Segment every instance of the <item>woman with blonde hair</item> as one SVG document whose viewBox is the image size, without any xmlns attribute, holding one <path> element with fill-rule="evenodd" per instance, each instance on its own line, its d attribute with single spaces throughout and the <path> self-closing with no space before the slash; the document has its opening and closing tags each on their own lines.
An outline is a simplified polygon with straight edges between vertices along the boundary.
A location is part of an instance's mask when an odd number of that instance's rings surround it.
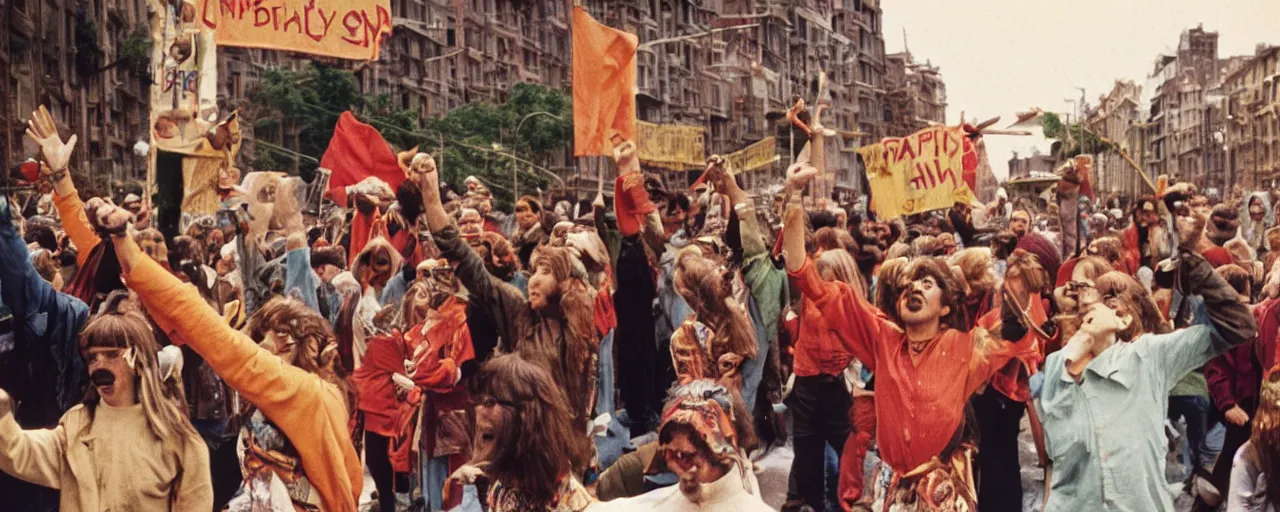
<svg viewBox="0 0 1280 512">
<path fill-rule="evenodd" d="M 1262 381 L 1257 412 L 1253 421 L 1252 434 L 1249 440 L 1236 451 L 1232 466 L 1230 485 L 1226 503 L 1226 512 L 1274 512 L 1280 495 L 1280 371 L 1280 367 L 1273 367 Z"/>
</svg>

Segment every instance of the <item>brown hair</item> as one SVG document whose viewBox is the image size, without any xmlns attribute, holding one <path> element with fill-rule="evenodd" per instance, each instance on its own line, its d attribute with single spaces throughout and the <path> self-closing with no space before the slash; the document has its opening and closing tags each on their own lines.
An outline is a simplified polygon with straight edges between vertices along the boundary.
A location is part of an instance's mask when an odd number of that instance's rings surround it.
<svg viewBox="0 0 1280 512">
<path fill-rule="evenodd" d="M 983 247 L 965 248 L 951 256 L 950 264 L 959 267 L 965 279 L 975 294 L 994 291 L 996 284 L 995 276 L 991 272 L 994 262 L 990 248 Z"/>
<path fill-rule="evenodd" d="M 908 263 L 903 272 L 904 279 L 900 279 L 900 283 L 909 283 L 929 277 L 933 278 L 941 292 L 941 306 L 951 310 L 940 318 L 941 324 L 947 327 L 955 328 L 961 325 L 963 313 L 959 303 L 963 289 L 945 260 L 935 257 L 922 257 Z M 899 291 L 899 295 L 894 297 L 894 306 L 890 311 L 886 311 L 900 326 L 903 322 L 897 310 L 897 300 L 905 289 L 904 285 Z"/>
<path fill-rule="evenodd" d="M 855 261 L 848 251 L 840 249 L 822 251 L 815 260 L 815 268 L 824 280 L 842 282 L 855 286 L 861 286 L 860 275 Z"/>
<path fill-rule="evenodd" d="M 46 250 L 39 250 L 32 258 L 32 264 L 35 269 L 42 279 L 51 283 L 60 270 L 56 260 L 50 252 Z"/>
<path fill-rule="evenodd" d="M 1028 292 L 1036 293 L 1045 292 L 1052 282 L 1051 278 L 1040 262 L 1038 256 L 1025 250 L 1015 249 L 1009 257 L 1007 262 L 1006 279 L 1013 278 L 1021 278 Z"/>
<path fill-rule="evenodd" d="M 516 354 L 507 354 L 495 357 L 481 367 L 475 379 L 478 395 L 491 397 L 495 402 L 504 405 L 498 409 L 502 417 L 500 428 L 494 435 L 493 449 L 488 455 L 487 474 L 495 480 L 541 503 L 549 502 L 557 492 L 561 478 L 587 466 L 591 457 L 589 441 L 583 434 L 563 388 L 557 385 L 551 375 L 543 366 L 529 361 Z"/>
<path fill-rule="evenodd" d="M 103 302 L 103 313 L 89 321 L 79 335 L 79 347 L 83 355 L 91 348 L 103 347 L 127 349 L 131 351 L 134 359 L 131 365 L 136 374 L 136 391 L 150 430 L 170 451 L 180 457 L 186 444 L 200 438 L 189 419 L 185 395 L 180 378 L 165 380 L 160 371 L 157 353 L 160 349 L 150 323 L 124 291 L 114 293 Z M 89 386 L 83 403 L 92 418 L 101 399 L 95 387 Z"/>
<path fill-rule="evenodd" d="M 1083 271 L 1086 278 L 1095 281 L 1103 275 L 1114 270 L 1112 266 L 1103 258 L 1096 256 L 1089 256 L 1081 258 L 1077 261 L 1073 271 Z"/>
<path fill-rule="evenodd" d="M 875 288 L 874 305 L 887 315 L 896 310 L 896 301 L 901 293 L 901 287 L 902 275 L 908 263 L 907 258 L 893 258 L 885 261 L 878 270 L 878 280 Z"/>
<path fill-rule="evenodd" d="M 723 344 L 727 351 L 750 359 L 756 357 L 757 345 L 754 329 L 743 308 L 732 297 L 732 284 L 733 274 L 694 251 L 683 251 L 676 257 L 674 286 L 697 316 L 697 320 L 711 328 L 717 334 L 711 344 Z M 713 348 L 712 353 L 722 353 Z"/>
<path fill-rule="evenodd" d="M 1171 330 L 1149 293 L 1136 279 L 1126 273 L 1118 271 L 1110 271 L 1098 277 L 1095 281 L 1095 287 L 1100 297 L 1116 296 L 1124 305 L 1126 310 L 1133 320 L 1127 328 L 1117 334 L 1119 338 L 1125 341 L 1132 341 L 1144 333 L 1163 334 Z"/>
<path fill-rule="evenodd" d="M 1267 496 L 1280 496 L 1280 372 L 1274 367 L 1269 370 L 1262 383 L 1256 414 L 1254 418 L 1251 436 L 1249 441 L 1250 449 L 1246 454 L 1267 477 L 1266 488 Z"/>
<path fill-rule="evenodd" d="M 563 347 L 542 347 L 528 343 L 519 343 L 521 353 L 532 360 L 545 362 L 557 381 L 563 383 L 571 401 L 586 398 L 590 404 L 592 390 L 582 388 L 584 381 L 583 376 L 593 371 L 592 362 L 598 348 L 594 319 L 595 294 L 586 282 L 585 271 L 568 248 L 542 245 L 534 249 L 530 259 L 532 266 L 546 265 L 558 285 L 558 308 L 563 320 L 565 343 Z M 560 375 L 562 365 L 567 365 L 568 370 L 581 373 Z M 573 411 L 584 418 L 592 411 L 585 410 Z M 559 355 L 557 361 L 547 358 Z"/>
<path fill-rule="evenodd" d="M 290 365 L 304 370 L 335 386 L 347 400 L 348 411 L 354 411 L 355 399 L 354 391 L 347 379 L 351 371 L 343 367 L 338 356 L 337 341 L 327 319 L 301 302 L 290 298 L 275 297 L 270 300 L 251 315 L 243 331 L 255 341 L 262 341 L 270 331 L 277 329 L 286 331 L 297 343 L 299 347 L 305 347 L 314 342 L 318 352 L 314 359 L 306 357 L 307 350 L 294 350 L 293 361 L 285 361 Z"/>
<path fill-rule="evenodd" d="M 1110 236 L 1106 236 L 1095 239 L 1092 243 L 1097 250 L 1097 256 L 1102 258 L 1114 267 L 1122 259 L 1123 253 L 1123 246 L 1121 242 L 1118 238 Z"/>
<path fill-rule="evenodd" d="M 1226 264 L 1218 267 L 1216 270 L 1238 294 L 1248 297 L 1251 296 L 1251 288 L 1253 277 L 1249 271 L 1236 264 Z"/>
</svg>

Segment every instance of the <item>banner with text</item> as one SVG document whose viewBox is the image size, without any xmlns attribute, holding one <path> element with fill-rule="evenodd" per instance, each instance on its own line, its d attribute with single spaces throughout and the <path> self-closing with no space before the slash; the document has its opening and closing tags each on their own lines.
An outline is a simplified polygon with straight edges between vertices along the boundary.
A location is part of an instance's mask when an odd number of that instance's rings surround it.
<svg viewBox="0 0 1280 512">
<path fill-rule="evenodd" d="M 777 162 L 780 158 L 776 153 L 776 139 L 772 136 L 761 140 L 741 150 L 725 155 L 725 159 L 729 162 L 729 168 L 735 173 L 745 172 Z"/>
<path fill-rule="evenodd" d="M 208 30 L 214 31 L 217 45 L 281 50 L 324 56 L 358 60 L 377 60 L 382 38 L 391 33 L 392 24 L 389 0 L 198 0 L 199 23 Z"/>
<path fill-rule="evenodd" d="M 706 166 L 704 131 L 702 126 L 670 125 L 660 125 L 637 120 L 637 143 L 640 162 L 651 166 L 673 170 L 684 170 Z"/>
<path fill-rule="evenodd" d="M 879 219 L 888 220 L 902 216 L 951 207 L 957 202 L 971 203 L 974 199 L 973 191 L 964 179 L 965 134 L 961 128 L 937 126 L 925 129 L 906 137 L 885 138 L 880 143 L 862 147 L 857 151 L 863 160 L 871 190 L 872 208 Z"/>
</svg>

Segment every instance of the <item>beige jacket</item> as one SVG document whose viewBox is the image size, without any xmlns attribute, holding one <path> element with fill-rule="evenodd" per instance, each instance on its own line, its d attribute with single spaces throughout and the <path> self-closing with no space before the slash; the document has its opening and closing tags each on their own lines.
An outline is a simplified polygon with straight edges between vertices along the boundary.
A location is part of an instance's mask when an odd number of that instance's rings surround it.
<svg viewBox="0 0 1280 512">
<path fill-rule="evenodd" d="M 182 511 L 211 510 L 213 500 L 207 447 L 197 435 L 189 441 L 183 454 L 165 454 L 156 437 L 144 429 L 132 436 L 113 435 L 111 439 L 98 438 L 91 431 L 91 419 L 84 405 L 77 405 L 64 414 L 56 428 L 23 431 L 10 413 L 0 417 L 0 470 L 31 483 L 61 490 L 60 507 L 61 512 L 96 512 L 118 508 L 134 511 Z M 99 483 L 100 476 L 115 479 L 121 476 L 127 478 L 129 490 Z M 107 443 L 125 443 L 108 447 Z M 120 454 L 109 458 L 107 453 Z"/>
</svg>

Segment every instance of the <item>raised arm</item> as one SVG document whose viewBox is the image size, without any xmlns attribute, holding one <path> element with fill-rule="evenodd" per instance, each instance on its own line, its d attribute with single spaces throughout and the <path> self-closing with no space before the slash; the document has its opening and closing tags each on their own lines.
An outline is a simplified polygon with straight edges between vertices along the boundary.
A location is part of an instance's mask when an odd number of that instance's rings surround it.
<svg viewBox="0 0 1280 512">
<path fill-rule="evenodd" d="M 311 309 L 319 311 L 319 302 L 317 294 L 318 283 L 311 266 L 310 249 L 306 247 L 305 240 L 301 234 L 295 234 L 290 236 L 287 242 L 288 253 L 286 258 L 285 289 L 286 295 L 293 296 L 299 299 Z"/>
<path fill-rule="evenodd" d="M 0 389 L 0 471 L 31 483 L 55 489 L 60 489 L 60 478 L 66 469 L 64 451 L 66 443 L 66 437 L 63 425 L 60 423 L 57 428 L 23 431 L 12 415 L 12 399 L 4 390 Z"/>
<path fill-rule="evenodd" d="M 793 207 L 787 212 L 783 234 L 783 249 L 787 270 L 792 282 L 807 301 L 812 301 L 822 317 L 848 350 L 868 368 L 874 371 L 877 365 L 877 345 L 881 337 L 895 332 L 895 327 L 880 315 L 877 308 L 870 304 L 852 287 L 845 283 L 825 281 L 818 273 L 814 262 L 804 254 L 804 212 L 798 207 Z"/>
<path fill-rule="evenodd" d="M 427 171 L 410 177 L 420 181 L 420 187 L 423 197 L 424 216 L 441 256 L 453 263 L 457 279 L 477 301 L 484 306 L 486 312 L 509 348 L 516 346 L 520 340 L 515 328 L 515 316 L 527 305 L 527 301 L 518 290 L 489 273 L 482 260 L 460 236 L 452 219 L 444 209 L 439 194 L 439 174 L 435 168 L 434 160 L 431 160 Z"/>
<path fill-rule="evenodd" d="M 176 343 L 184 343 L 200 355 L 225 382 L 262 411 L 267 418 L 280 427 L 297 448 L 308 476 L 320 491 L 327 510 L 354 510 L 354 501 L 360 492 L 359 463 L 348 430 L 348 411 L 342 391 L 316 375 L 287 363 L 258 345 L 246 335 L 230 327 L 199 295 L 193 287 L 184 284 L 144 254 L 131 237 L 115 235 L 113 242 L 128 285 L 138 296 L 156 323 Z M 342 506 L 350 500 L 351 507 Z"/>
<path fill-rule="evenodd" d="M 90 225 L 68 170 L 68 165 L 76 143 L 77 137 L 73 134 L 68 141 L 64 143 L 57 132 L 56 126 L 45 107 L 41 106 L 33 115 L 28 124 L 27 137 L 39 145 L 46 166 L 41 177 L 51 182 L 54 187 L 54 203 L 62 220 L 65 231 L 77 248 L 77 264 L 83 265 L 91 252 L 101 241 Z"/>
<path fill-rule="evenodd" d="M 30 261 L 30 252 L 26 244 L 19 235 L 11 219 L 8 199 L 0 198 L 0 298 L 13 312 L 16 318 L 24 322 L 23 327 L 36 336 L 44 336 L 52 326 L 61 324 L 80 325 L 87 321 L 88 307 L 78 299 L 61 293 L 54 289 L 51 284 L 40 276 Z"/>
<path fill-rule="evenodd" d="M 1170 386 L 1189 372 L 1204 365 L 1214 358 L 1237 346 L 1253 340 L 1257 333 L 1257 323 L 1248 306 L 1239 302 L 1235 290 L 1212 267 L 1202 256 L 1191 251 L 1183 251 L 1180 257 L 1179 276 L 1184 297 L 1195 295 L 1202 297 L 1204 312 L 1208 319 L 1208 325 L 1194 325 L 1167 335 L 1152 337 L 1147 351 L 1158 361 L 1151 369 L 1162 374 Z"/>
</svg>

